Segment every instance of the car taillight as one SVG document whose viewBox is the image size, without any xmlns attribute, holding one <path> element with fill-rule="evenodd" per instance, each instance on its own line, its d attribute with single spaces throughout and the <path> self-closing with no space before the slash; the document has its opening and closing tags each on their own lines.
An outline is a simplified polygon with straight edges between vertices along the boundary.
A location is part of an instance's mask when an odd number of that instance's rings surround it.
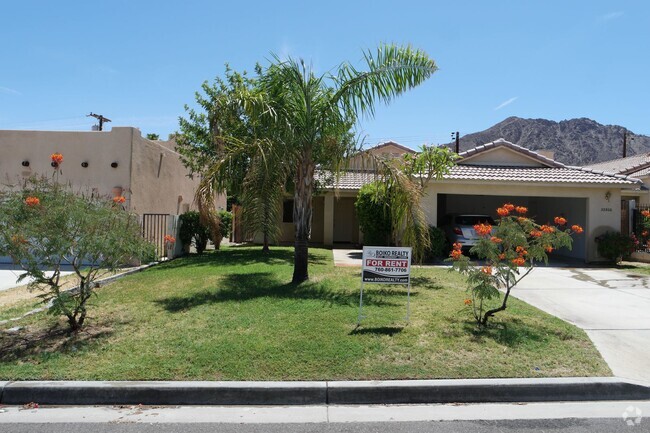
<svg viewBox="0 0 650 433">
<path fill-rule="evenodd" d="M 456 227 L 453 230 L 454 233 L 458 235 L 462 235 L 462 230 L 460 228 Z"/>
</svg>

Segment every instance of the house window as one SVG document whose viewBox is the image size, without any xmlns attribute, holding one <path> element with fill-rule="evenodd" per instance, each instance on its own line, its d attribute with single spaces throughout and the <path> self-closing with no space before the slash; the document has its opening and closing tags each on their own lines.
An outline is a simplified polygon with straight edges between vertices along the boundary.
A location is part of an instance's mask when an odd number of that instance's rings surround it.
<svg viewBox="0 0 650 433">
<path fill-rule="evenodd" d="M 284 200 L 283 205 L 283 222 L 286 223 L 293 223 L 293 214 L 294 200 Z"/>
</svg>

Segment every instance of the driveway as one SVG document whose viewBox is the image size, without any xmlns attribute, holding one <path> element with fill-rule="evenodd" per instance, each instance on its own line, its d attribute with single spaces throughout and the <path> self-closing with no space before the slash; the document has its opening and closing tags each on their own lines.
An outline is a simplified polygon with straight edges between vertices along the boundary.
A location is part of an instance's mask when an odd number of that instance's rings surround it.
<svg viewBox="0 0 650 433">
<path fill-rule="evenodd" d="M 591 268 L 537 268 L 512 291 L 512 295 L 538 308 L 563 319 L 585 330 L 600 352 L 616 376 L 650 382 L 650 276 L 641 276 L 620 270 Z"/>
</svg>

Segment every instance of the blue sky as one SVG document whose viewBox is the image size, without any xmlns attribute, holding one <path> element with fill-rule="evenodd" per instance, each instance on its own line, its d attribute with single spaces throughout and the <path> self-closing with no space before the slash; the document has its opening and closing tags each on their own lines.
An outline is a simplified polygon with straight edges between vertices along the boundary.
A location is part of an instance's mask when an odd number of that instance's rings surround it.
<svg viewBox="0 0 650 433">
<path fill-rule="evenodd" d="M 585 116 L 604 124 L 620 124 L 637 133 L 650 135 L 650 1 L 412 1 L 325 1 L 160 1 L 114 0 L 110 2 L 12 0 L 3 3 L 0 28 L 2 52 L 0 74 L 0 129 L 89 130 L 93 122 L 88 112 L 100 113 L 113 120 L 109 126 L 137 126 L 144 134 L 153 132 L 165 137 L 177 128 L 177 117 L 184 114 L 183 105 L 192 103 L 201 83 L 221 74 L 226 61 L 236 70 L 251 70 L 256 62 L 264 64 L 272 52 L 307 59 L 323 74 L 345 60 L 360 62 L 362 50 L 376 47 L 380 42 L 408 43 L 427 52 L 441 68 L 428 82 L 404 95 L 389 106 L 378 109 L 375 119 L 363 120 L 358 127 L 370 144 L 392 139 L 412 147 L 425 143 L 448 143 L 451 131 L 461 131 L 461 135 L 482 130 L 510 116 L 560 120 Z"/>
</svg>

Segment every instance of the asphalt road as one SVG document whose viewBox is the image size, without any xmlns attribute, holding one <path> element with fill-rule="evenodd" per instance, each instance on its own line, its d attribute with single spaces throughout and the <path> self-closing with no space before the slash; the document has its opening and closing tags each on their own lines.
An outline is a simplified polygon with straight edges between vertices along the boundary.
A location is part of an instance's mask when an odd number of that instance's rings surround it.
<svg viewBox="0 0 650 433">
<path fill-rule="evenodd" d="M 417 433 L 421 432 L 434 433 L 451 433 L 462 432 L 469 433 L 548 432 L 577 433 L 650 432 L 650 423 L 646 422 L 636 426 L 629 427 L 620 419 L 611 419 L 512 420 L 498 421 L 454 421 L 420 422 L 350 423 L 271 424 L 146 424 L 136 423 L 112 424 L 108 423 L 78 424 L 69 423 L 59 424 L 2 424 L 2 433 L 46 432 L 51 433 L 137 433 L 165 433 L 169 432 L 196 433 L 228 433 L 232 432 L 243 433 L 342 433 L 346 432 L 365 433 Z"/>
</svg>

